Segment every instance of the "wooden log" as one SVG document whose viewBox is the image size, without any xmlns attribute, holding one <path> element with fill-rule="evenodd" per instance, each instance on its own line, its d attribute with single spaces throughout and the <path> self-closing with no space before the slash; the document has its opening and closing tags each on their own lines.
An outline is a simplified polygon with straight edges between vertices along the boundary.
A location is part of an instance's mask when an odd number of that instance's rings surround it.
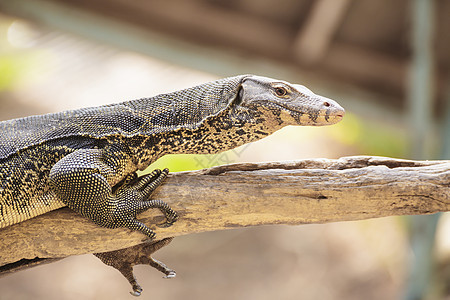
<svg viewBox="0 0 450 300">
<path fill-rule="evenodd" d="M 273 224 L 292 224 L 321 223 L 403 215 L 431 214 L 450 210 L 450 161 L 413 161 L 379 157 L 357 156 L 338 159 L 312 159 L 288 162 L 248 163 L 231 164 L 198 171 L 173 173 L 155 193 L 153 198 L 165 201 L 180 214 L 179 221 L 169 228 L 150 227 L 157 232 L 157 238 L 249 226 Z M 66 207 L 0 230 L 0 266 L 24 259 L 66 257 L 72 255 L 117 250 L 141 243 L 145 237 L 140 233 L 124 229 L 107 229 L 99 227 Z M 150 210 L 139 215 L 139 219 L 148 224 L 162 223 L 164 219 L 159 211 Z"/>
</svg>

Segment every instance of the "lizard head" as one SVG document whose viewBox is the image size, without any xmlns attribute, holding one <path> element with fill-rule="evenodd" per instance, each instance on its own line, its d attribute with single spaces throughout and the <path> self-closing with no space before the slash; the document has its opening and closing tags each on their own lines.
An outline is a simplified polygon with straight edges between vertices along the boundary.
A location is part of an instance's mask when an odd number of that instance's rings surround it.
<svg viewBox="0 0 450 300">
<path fill-rule="evenodd" d="M 291 84 L 287 82 L 259 76 L 249 75 L 243 79 L 237 96 L 235 100 L 237 110 L 257 116 L 261 121 L 276 127 L 288 125 L 303 125 L 316 126 L 331 125 L 341 121 L 346 111 L 335 101 L 315 94 L 307 88 L 301 85 L 295 84 Z"/>
</svg>

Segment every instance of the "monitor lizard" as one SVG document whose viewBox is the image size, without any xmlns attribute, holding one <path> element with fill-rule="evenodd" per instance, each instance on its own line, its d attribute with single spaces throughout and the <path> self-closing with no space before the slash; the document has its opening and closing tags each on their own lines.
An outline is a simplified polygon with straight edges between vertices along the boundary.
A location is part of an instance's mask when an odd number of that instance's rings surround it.
<svg viewBox="0 0 450 300">
<path fill-rule="evenodd" d="M 136 219 L 137 214 L 150 208 L 159 208 L 166 218 L 165 223 L 159 226 L 170 226 L 178 219 L 176 212 L 161 200 L 149 200 L 151 193 L 161 184 L 168 173 L 168 169 L 154 171 L 147 175 L 138 177 L 136 171 L 145 169 L 164 154 L 186 153 L 205 154 L 222 152 L 265 137 L 287 125 L 303 125 L 318 126 L 335 124 L 343 118 L 345 111 L 339 104 L 332 100 L 315 94 L 304 86 L 255 75 L 240 75 L 207 83 L 172 93 L 114 104 L 9 120 L 0 122 L 0 229 L 62 207 L 67 206 L 100 226 L 111 228 L 123 227 L 141 232 L 152 240 L 156 234 L 146 225 Z M 176 273 L 150 257 L 151 253 L 169 243 L 171 238 L 158 241 L 152 241 L 129 252 L 114 251 L 109 253 L 96 254 L 102 261 L 119 269 L 132 284 L 135 295 L 139 295 L 142 290 L 132 275 L 132 265 L 144 261 L 172 278 Z M 130 255 L 141 251 L 144 255 Z"/>
</svg>

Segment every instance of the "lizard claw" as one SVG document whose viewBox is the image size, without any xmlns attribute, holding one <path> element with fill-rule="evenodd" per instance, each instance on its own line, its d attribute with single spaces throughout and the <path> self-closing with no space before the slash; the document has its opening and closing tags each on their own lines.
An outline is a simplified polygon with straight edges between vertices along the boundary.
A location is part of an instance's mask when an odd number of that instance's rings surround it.
<svg viewBox="0 0 450 300">
<path fill-rule="evenodd" d="M 176 272 L 172 270 L 172 272 L 171 272 L 162 278 L 170 279 L 176 277 Z"/>
<path fill-rule="evenodd" d="M 137 297 L 141 295 L 141 292 L 144 290 L 137 284 L 136 288 L 134 285 L 133 287 L 133 291 L 129 293 L 132 295 Z"/>
<path fill-rule="evenodd" d="M 162 228 L 166 228 L 172 226 L 178 219 L 178 215 L 174 212 L 173 211 L 174 215 L 170 217 L 166 217 L 166 222 L 161 224 L 157 224 L 158 227 Z"/>
</svg>

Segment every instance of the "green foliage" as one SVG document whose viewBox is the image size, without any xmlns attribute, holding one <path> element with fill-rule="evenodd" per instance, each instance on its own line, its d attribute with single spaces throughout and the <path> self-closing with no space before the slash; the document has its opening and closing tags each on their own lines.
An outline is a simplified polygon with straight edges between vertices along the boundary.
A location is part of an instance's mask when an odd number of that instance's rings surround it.
<svg viewBox="0 0 450 300">
<path fill-rule="evenodd" d="M 49 57 L 42 51 L 35 48 L 29 48 L 25 45 L 13 45 L 11 42 L 11 33 L 10 35 L 11 28 L 15 23 L 14 19 L 2 18 L 0 21 L 0 91 L 15 89 L 26 77 L 33 75 L 33 71 L 36 73 L 41 64 L 48 63 Z M 34 74 L 34 75 L 39 76 L 38 74 Z"/>
<path fill-rule="evenodd" d="M 236 150 L 236 149 L 217 154 L 200 155 L 198 154 L 176 154 L 168 155 L 164 156 L 147 168 L 145 172 L 149 172 L 154 169 L 159 168 L 159 169 L 168 168 L 172 172 L 195 170 L 201 169 L 224 164 L 229 164 L 235 162 L 240 150 Z"/>
<path fill-rule="evenodd" d="M 342 143 L 356 148 L 357 153 L 361 155 L 371 155 L 397 157 L 405 157 L 407 153 L 407 148 L 408 144 L 407 135 L 400 129 L 395 128 L 391 125 L 386 125 L 379 122 L 364 120 L 352 114 L 348 113 L 342 122 L 335 126 L 331 130 L 332 136 Z"/>
<path fill-rule="evenodd" d="M 27 70 L 34 65 L 35 60 L 34 60 L 32 55 L 28 54 L 21 54 L 15 55 L 0 53 L 0 91 L 14 88 L 20 81 L 23 77 Z"/>
</svg>

